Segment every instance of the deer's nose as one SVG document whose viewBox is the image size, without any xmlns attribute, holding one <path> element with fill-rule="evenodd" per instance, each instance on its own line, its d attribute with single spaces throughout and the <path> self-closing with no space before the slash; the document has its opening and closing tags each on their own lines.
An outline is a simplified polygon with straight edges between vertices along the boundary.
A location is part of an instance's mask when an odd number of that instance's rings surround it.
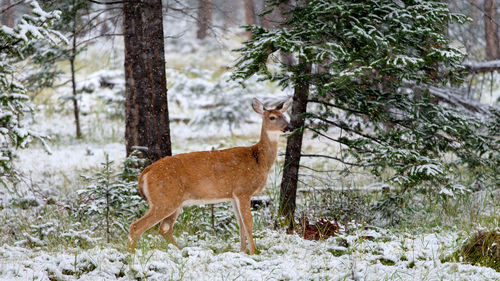
<svg viewBox="0 0 500 281">
<path fill-rule="evenodd" d="M 294 129 L 292 125 L 289 124 L 285 127 L 284 132 L 292 132 Z"/>
</svg>

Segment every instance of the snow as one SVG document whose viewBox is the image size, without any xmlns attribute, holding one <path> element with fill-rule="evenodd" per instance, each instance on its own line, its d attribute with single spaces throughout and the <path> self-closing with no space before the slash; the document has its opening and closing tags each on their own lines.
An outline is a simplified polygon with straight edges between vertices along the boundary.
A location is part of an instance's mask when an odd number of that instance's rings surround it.
<svg viewBox="0 0 500 281">
<path fill-rule="evenodd" d="M 382 231 L 360 230 L 353 234 L 330 238 L 324 241 L 311 241 L 305 240 L 296 235 L 289 235 L 282 232 L 267 230 L 256 234 L 256 242 L 261 254 L 249 255 L 238 252 L 238 242 L 233 240 L 228 246 L 214 237 L 205 241 L 190 237 L 181 250 L 170 245 L 166 248 L 157 248 L 130 254 L 121 249 L 98 246 L 88 250 L 79 251 L 70 249 L 53 253 L 8 245 L 0 246 L 0 280 L 48 280 L 55 277 L 64 280 L 127 280 L 138 277 L 143 277 L 149 280 L 286 280 L 401 280 L 491 280 L 500 280 L 500 273 L 488 268 L 452 262 L 443 262 L 439 259 L 450 254 L 457 234 L 451 233 L 425 234 L 414 236 L 395 236 Z M 349 242 L 348 248 L 337 245 L 342 238 Z M 220 251 L 230 245 L 230 250 L 217 253 L 212 250 Z"/>
<path fill-rule="evenodd" d="M 478 72 L 491 70 L 491 71 L 495 70 L 500 69 L 500 60 L 491 60 L 493 61 L 477 62 L 464 62 L 463 65 L 473 71 L 478 71 Z"/>
<path fill-rule="evenodd" d="M 96 237 L 92 229 L 80 230 L 76 227 L 59 232 L 60 239 L 73 239 L 91 245 L 90 249 L 74 248 L 47 248 L 47 243 L 38 234 L 54 233 L 57 220 L 42 220 L 30 225 L 15 242 L 0 245 L 0 280 L 129 280 L 139 278 L 151 280 L 437 280 L 500 280 L 500 273 L 485 267 L 443 261 L 458 248 L 459 233 L 455 230 L 441 230 L 436 233 L 393 233 L 374 227 L 364 229 L 362 225 L 348 226 L 350 232 L 322 241 L 310 241 L 266 227 L 253 232 L 259 254 L 249 255 L 239 252 L 239 236 L 235 230 L 228 239 L 204 233 L 205 237 L 185 234 L 176 237 L 182 249 L 163 244 L 161 236 L 143 236 L 146 246 L 137 248 L 135 256 L 125 251 L 126 239 L 120 245 L 106 244 L 103 237 Z M 230 73 L 226 66 L 233 64 L 237 54 L 227 51 L 234 47 L 235 42 L 225 41 L 222 48 L 212 40 L 206 40 L 203 47 L 188 34 L 181 40 L 167 39 L 167 75 L 170 116 L 189 123 L 178 122 L 171 124 L 174 153 L 225 148 L 237 145 L 249 145 L 256 142 L 260 131 L 259 117 L 246 107 L 250 98 L 256 96 L 270 106 L 285 98 L 289 93 L 254 80 L 248 81 L 245 90 L 239 84 L 227 80 Z M 52 136 L 48 143 L 53 153 L 48 154 L 42 145 L 34 145 L 25 150 L 19 150 L 16 164 L 26 176 L 53 194 L 72 193 L 82 187 L 80 175 L 94 172 L 105 159 L 105 153 L 117 165 L 123 162 L 125 155 L 123 120 L 112 122 L 97 108 L 102 105 L 99 99 L 110 100 L 115 104 L 124 98 L 116 93 L 123 89 L 123 61 L 117 60 L 90 74 L 77 73 L 78 87 L 92 89 L 96 94 L 82 94 L 82 128 L 86 139 L 74 140 L 74 128 L 70 105 L 64 104 L 51 113 L 44 106 L 33 118 L 37 133 Z M 207 112 L 224 113 L 239 108 L 249 116 L 242 115 L 244 122 L 232 129 L 213 122 L 197 125 L 193 120 L 207 119 Z M 379 191 L 390 186 L 380 183 L 359 183 L 362 176 L 356 175 L 353 190 Z M 0 191 L 0 214 L 17 220 L 14 210 L 8 209 L 10 194 Z M 441 168 L 433 164 L 414 166 L 415 173 L 439 173 Z M 305 192 L 345 190 L 342 186 L 329 185 L 300 190 Z M 336 152 L 335 148 L 317 138 L 318 142 L 308 149 Z M 277 185 L 280 167 L 275 167 L 269 176 L 268 185 Z M 453 195 L 458 191 L 467 192 L 466 187 L 441 188 L 442 195 Z M 419 63 L 413 57 L 397 56 L 393 62 L 403 64 Z M 344 76 L 354 76 L 367 68 L 359 68 L 339 73 Z M 58 92 L 51 93 L 55 98 L 70 93 L 69 87 L 61 87 Z M 181 21 L 168 30 L 186 30 L 185 22 Z M 102 79 L 115 85 L 113 89 L 99 87 Z M 372 28 L 367 31 L 360 29 L 356 31 L 371 37 L 376 31 Z M 280 154 L 284 151 L 285 137 L 280 138 Z M 332 43 L 326 47 L 344 52 L 339 46 Z M 23 199 L 38 200 L 28 191 Z M 103 51 L 112 48 L 108 42 L 100 45 Z M 408 150 L 391 152 L 397 157 Z M 312 159 L 304 159 L 303 164 L 312 164 Z M 2 27 L 3 32 L 15 32 Z"/>
</svg>

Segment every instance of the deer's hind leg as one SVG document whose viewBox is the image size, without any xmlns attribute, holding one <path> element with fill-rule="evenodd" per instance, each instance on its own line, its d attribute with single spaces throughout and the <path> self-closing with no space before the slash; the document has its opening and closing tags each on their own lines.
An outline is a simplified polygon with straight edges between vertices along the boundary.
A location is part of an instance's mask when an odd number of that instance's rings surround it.
<svg viewBox="0 0 500 281">
<path fill-rule="evenodd" d="M 179 208 L 176 209 L 174 213 L 168 216 L 167 218 L 163 219 L 160 225 L 159 229 L 159 233 L 164 237 L 167 242 L 172 244 L 179 248 L 178 244 L 176 242 L 174 237 L 173 236 L 173 226 L 181 210 L 180 206 Z"/>
<path fill-rule="evenodd" d="M 134 252 L 138 240 L 141 235 L 146 231 L 158 223 L 165 218 L 168 217 L 176 212 L 177 208 L 160 207 L 152 206 L 145 215 L 138 220 L 132 223 L 130 226 L 128 240 L 129 238 L 129 251 Z"/>
</svg>

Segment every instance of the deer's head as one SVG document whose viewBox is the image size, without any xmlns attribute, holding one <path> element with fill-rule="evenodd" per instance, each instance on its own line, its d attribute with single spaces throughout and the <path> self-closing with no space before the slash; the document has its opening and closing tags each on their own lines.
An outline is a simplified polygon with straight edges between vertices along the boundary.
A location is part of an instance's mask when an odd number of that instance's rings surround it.
<svg viewBox="0 0 500 281">
<path fill-rule="evenodd" d="M 293 128 L 283 113 L 287 110 L 290 105 L 293 99 L 291 98 L 281 103 L 273 109 L 265 109 L 263 103 L 258 100 L 259 99 L 254 98 L 252 102 L 252 106 L 254 111 L 262 115 L 263 120 L 262 127 L 264 131 L 271 132 L 289 132 L 293 131 Z"/>
</svg>

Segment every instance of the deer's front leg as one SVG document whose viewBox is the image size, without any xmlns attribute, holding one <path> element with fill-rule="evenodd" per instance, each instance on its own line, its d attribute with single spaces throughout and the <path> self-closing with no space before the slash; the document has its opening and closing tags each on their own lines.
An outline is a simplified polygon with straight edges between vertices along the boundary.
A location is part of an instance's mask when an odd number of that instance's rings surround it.
<svg viewBox="0 0 500 281">
<path fill-rule="evenodd" d="M 255 244 L 254 244 L 252 232 L 252 222 L 251 208 L 250 210 L 251 204 L 250 197 L 241 197 L 237 199 L 237 204 L 241 218 L 242 223 L 244 226 L 244 231 L 248 240 L 249 245 L 250 249 L 250 254 L 256 254 Z"/>
<path fill-rule="evenodd" d="M 247 251 L 246 250 L 246 237 L 244 233 L 245 233 L 245 228 L 241 218 L 241 216 L 237 202 L 237 199 L 232 199 L 231 202 L 233 206 L 234 211 L 236 216 L 239 228 L 240 242 L 240 250 L 243 252 Z"/>
</svg>

